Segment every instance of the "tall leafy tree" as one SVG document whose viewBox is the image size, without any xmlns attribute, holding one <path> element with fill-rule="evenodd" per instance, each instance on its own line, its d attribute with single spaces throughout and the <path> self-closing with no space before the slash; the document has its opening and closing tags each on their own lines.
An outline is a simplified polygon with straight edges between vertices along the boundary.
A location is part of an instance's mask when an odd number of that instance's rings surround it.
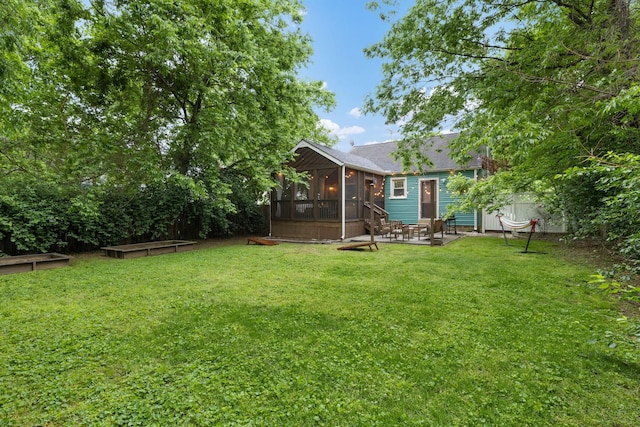
<svg viewBox="0 0 640 427">
<path fill-rule="evenodd" d="M 123 0 L 110 3 L 97 3 L 91 26 L 90 49 L 100 63 L 95 87 L 101 88 L 99 102 L 110 105 L 109 118 L 122 125 L 122 133 L 162 159 L 164 167 L 182 175 L 217 184 L 220 168 L 231 168 L 242 171 L 250 181 L 267 176 L 280 165 L 293 144 L 302 137 L 315 133 L 317 118 L 313 110 L 314 104 L 327 105 L 332 101 L 317 82 L 308 83 L 299 81 L 296 76 L 297 69 L 307 61 L 311 53 L 310 40 L 296 28 L 302 8 L 298 1 L 181 0 L 176 2 L 160 1 Z M 120 115 L 128 118 L 126 124 L 119 120 Z"/>
<path fill-rule="evenodd" d="M 230 192 L 242 187 L 255 198 L 273 184 L 270 177 L 290 155 L 290 150 L 302 137 L 323 139 L 314 108 L 332 106 L 333 98 L 319 83 L 299 80 L 296 74 L 311 56 L 310 38 L 299 30 L 303 8 L 299 0 L 9 0 L 0 4 L 0 14 L 8 24 L 0 29 L 0 111 L 0 179 L 5 203 L 15 205 L 20 197 L 10 188 L 35 187 L 34 182 L 45 183 L 63 198 L 79 197 L 96 212 L 96 199 L 126 202 L 144 190 L 148 194 L 161 187 L 177 188 L 208 205 L 205 216 L 222 218 L 236 210 Z M 99 198 L 105 190 L 129 196 Z M 11 229 L 10 219 L 0 217 L 7 229 Z M 191 215 L 201 215 L 190 208 Z"/>
<path fill-rule="evenodd" d="M 585 159 L 604 156 L 609 152 L 640 154 L 640 33 L 638 29 L 640 14 L 637 0 L 549 0 L 533 1 L 417 0 L 407 15 L 396 23 L 382 41 L 366 50 L 368 55 L 385 59 L 383 80 L 367 104 L 369 111 L 383 112 L 389 122 L 402 123 L 404 140 L 399 153 L 408 161 L 429 161 L 420 156 L 419 146 L 424 137 L 445 127 L 451 127 L 462 132 L 452 147 L 454 154 L 462 161 L 470 150 L 485 146 L 490 149 L 492 157 L 490 168 L 495 174 L 468 194 L 484 205 L 491 204 L 497 194 L 524 190 L 548 193 L 551 188 L 557 195 L 570 190 L 554 178 L 571 168 L 585 166 Z"/>
</svg>

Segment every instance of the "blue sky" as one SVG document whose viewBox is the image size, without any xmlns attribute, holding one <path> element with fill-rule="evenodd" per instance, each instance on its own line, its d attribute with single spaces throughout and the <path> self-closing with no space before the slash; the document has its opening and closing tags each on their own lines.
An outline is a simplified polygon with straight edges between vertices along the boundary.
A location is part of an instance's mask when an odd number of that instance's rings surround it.
<svg viewBox="0 0 640 427">
<path fill-rule="evenodd" d="M 362 50 L 383 39 L 391 24 L 380 19 L 378 13 L 367 10 L 365 6 L 367 0 L 303 0 L 306 10 L 306 15 L 301 29 L 312 37 L 314 53 L 310 66 L 300 71 L 300 79 L 320 80 L 326 83 L 326 88 L 335 94 L 337 104 L 332 112 L 318 111 L 323 124 L 332 131 L 333 135 L 339 138 L 335 148 L 345 151 L 350 150 L 350 143 L 357 145 L 388 141 L 400 137 L 395 126 L 386 125 L 384 117 L 372 115 L 361 115 L 360 110 L 367 95 L 374 93 L 376 87 L 382 79 L 382 61 L 367 59 Z M 406 11 L 410 1 L 400 0 Z"/>
</svg>

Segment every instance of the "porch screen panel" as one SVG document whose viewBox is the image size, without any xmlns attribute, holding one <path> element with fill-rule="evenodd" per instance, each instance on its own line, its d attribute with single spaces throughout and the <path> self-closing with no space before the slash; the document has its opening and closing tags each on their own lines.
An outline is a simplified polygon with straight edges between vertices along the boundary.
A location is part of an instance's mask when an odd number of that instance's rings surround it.
<svg viewBox="0 0 640 427">
<path fill-rule="evenodd" d="M 318 211 L 318 220 L 339 220 L 339 201 L 340 197 L 339 176 L 339 168 L 333 168 L 331 169 L 322 169 L 318 171 L 318 187 L 317 191 Z"/>
<path fill-rule="evenodd" d="M 384 185 L 385 185 L 385 181 L 383 176 L 375 176 L 374 193 L 374 203 L 383 209 L 385 209 L 385 201 L 384 194 L 385 190 Z"/>
<path fill-rule="evenodd" d="M 345 209 L 346 219 L 358 219 L 360 207 L 362 203 L 361 197 L 358 190 L 359 174 L 358 172 L 352 169 L 346 169 L 345 184 Z"/>
<path fill-rule="evenodd" d="M 294 203 L 295 207 L 294 214 L 295 219 L 313 220 L 313 212 L 314 204 L 311 196 L 312 192 L 312 180 L 308 180 L 300 183 L 296 183 L 295 188 L 295 199 Z"/>
<path fill-rule="evenodd" d="M 272 217 L 279 219 L 287 219 L 291 218 L 291 211 L 293 183 L 287 179 L 282 174 L 278 174 L 276 177 L 279 183 L 274 192 L 274 198 L 272 206 Z"/>
</svg>

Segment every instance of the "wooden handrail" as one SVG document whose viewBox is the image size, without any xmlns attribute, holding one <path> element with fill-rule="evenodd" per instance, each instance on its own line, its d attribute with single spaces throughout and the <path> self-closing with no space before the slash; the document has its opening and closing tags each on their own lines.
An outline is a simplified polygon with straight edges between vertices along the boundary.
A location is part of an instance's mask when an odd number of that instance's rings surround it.
<svg viewBox="0 0 640 427">
<path fill-rule="evenodd" d="M 375 204 L 374 205 L 374 212 L 379 215 L 385 217 L 385 219 L 388 219 L 389 217 L 389 212 L 385 210 L 379 206 Z M 364 202 L 365 207 L 366 207 L 370 209 L 371 207 L 370 202 Z"/>
</svg>

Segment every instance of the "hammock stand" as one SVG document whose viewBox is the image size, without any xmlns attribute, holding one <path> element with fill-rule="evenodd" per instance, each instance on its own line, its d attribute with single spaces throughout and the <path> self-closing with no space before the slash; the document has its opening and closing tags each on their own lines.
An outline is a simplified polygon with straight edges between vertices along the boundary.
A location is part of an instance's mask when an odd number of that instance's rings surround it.
<svg viewBox="0 0 640 427">
<path fill-rule="evenodd" d="M 538 221 L 537 219 L 532 219 L 525 221 L 513 221 L 506 219 L 500 214 L 497 217 L 500 223 L 502 230 L 504 239 L 507 246 L 509 245 L 506 236 L 505 230 L 505 226 L 511 229 L 521 229 L 531 227 L 528 238 L 524 253 L 528 253 L 528 248 L 532 235 L 535 231 L 535 228 Z"/>
</svg>

